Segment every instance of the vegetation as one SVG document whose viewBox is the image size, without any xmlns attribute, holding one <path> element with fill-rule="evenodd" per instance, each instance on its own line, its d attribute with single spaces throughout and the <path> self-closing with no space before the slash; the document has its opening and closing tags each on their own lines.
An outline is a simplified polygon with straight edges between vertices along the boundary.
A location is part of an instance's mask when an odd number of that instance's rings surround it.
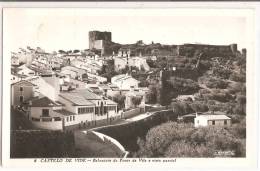
<svg viewBox="0 0 260 171">
<path fill-rule="evenodd" d="M 245 131 L 245 126 L 240 123 L 240 129 L 237 131 L 233 128 L 239 125 L 229 128 L 219 127 L 210 127 L 194 128 L 192 124 L 182 124 L 174 122 L 168 122 L 155 127 L 149 130 L 145 137 L 146 138 L 139 138 L 138 140 L 139 150 L 135 154 L 136 157 L 223 157 L 227 155 L 231 157 L 245 157 L 245 145 L 244 147 L 245 140 L 243 136 L 237 137 L 238 133 Z M 227 151 L 232 152 L 227 154 L 217 152 Z"/>
<path fill-rule="evenodd" d="M 113 97 L 113 101 L 115 101 L 118 105 L 118 110 L 120 110 L 124 108 L 125 104 L 124 101 L 125 103 L 125 98 L 127 98 L 123 95 L 118 94 Z"/>
<path fill-rule="evenodd" d="M 131 100 L 135 107 L 141 104 L 142 98 L 143 97 L 132 97 Z"/>
</svg>

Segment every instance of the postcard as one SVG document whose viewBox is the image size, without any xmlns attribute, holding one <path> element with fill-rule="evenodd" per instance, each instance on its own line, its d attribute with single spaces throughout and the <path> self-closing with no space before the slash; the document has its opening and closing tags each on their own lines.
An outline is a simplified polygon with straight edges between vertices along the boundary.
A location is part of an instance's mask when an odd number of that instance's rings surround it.
<svg viewBox="0 0 260 171">
<path fill-rule="evenodd" d="M 48 7 L 42 6 L 30 7 L 3 7 L 3 66 L 2 160 L 4 166 L 53 166 L 110 167 L 199 168 L 251 168 L 256 166 L 257 132 L 256 54 L 255 25 L 255 10 L 249 7 L 239 8 L 190 7 L 186 5 L 179 8 L 170 3 L 168 7 L 163 5 L 155 7 L 150 3 L 141 5 L 137 3 L 119 7 L 112 3 L 108 6 L 83 4 L 83 6 L 69 7 L 60 6 Z"/>
</svg>

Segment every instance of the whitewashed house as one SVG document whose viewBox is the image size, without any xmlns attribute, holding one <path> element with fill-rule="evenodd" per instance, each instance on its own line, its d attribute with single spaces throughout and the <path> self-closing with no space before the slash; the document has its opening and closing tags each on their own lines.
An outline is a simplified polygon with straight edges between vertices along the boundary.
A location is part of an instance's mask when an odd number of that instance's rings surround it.
<svg viewBox="0 0 260 171">
<path fill-rule="evenodd" d="M 50 74 L 45 74 L 40 76 L 36 76 L 29 78 L 25 79 L 28 81 L 32 83 L 38 87 L 37 92 L 45 96 L 54 101 L 58 100 L 58 95 L 60 90 L 59 79 L 54 73 L 48 73 Z"/>
<path fill-rule="evenodd" d="M 206 126 L 230 126 L 231 124 L 231 118 L 230 118 L 223 114 L 204 114 L 200 115 L 196 115 L 196 117 L 194 119 L 194 125 L 195 127 Z"/>
<path fill-rule="evenodd" d="M 36 85 L 30 82 L 25 80 L 21 80 L 21 81 L 16 82 L 12 84 L 11 85 L 11 105 L 13 106 L 17 106 L 21 105 L 26 101 L 29 99 L 33 98 L 35 96 L 34 93 L 34 89 L 36 86 Z"/>
<path fill-rule="evenodd" d="M 139 70 L 144 69 L 145 71 L 149 71 L 150 69 L 149 65 L 147 63 L 145 58 L 139 57 L 114 57 L 114 60 L 115 70 L 118 71 L 122 69 L 126 68 L 126 66 L 133 67 L 137 67 Z"/>
<path fill-rule="evenodd" d="M 29 101 L 28 102 L 28 111 L 29 119 L 35 127 L 42 129 L 55 130 L 63 130 L 64 124 L 63 118 L 68 116 L 72 116 L 72 120 L 74 114 L 69 112 L 67 112 L 62 108 L 63 106 L 62 104 L 56 101 L 53 101 L 47 97 L 43 97 L 39 98 L 36 98 Z"/>
<path fill-rule="evenodd" d="M 35 75 L 35 71 L 34 71 L 29 68 L 24 64 L 25 65 L 22 65 L 18 67 L 19 71 L 18 70 L 17 74 L 29 76 L 34 76 Z"/>
<path fill-rule="evenodd" d="M 139 81 L 135 79 L 131 76 L 127 74 L 120 74 L 122 75 L 117 75 L 111 78 L 111 83 L 115 85 L 120 89 L 124 89 L 129 90 L 132 88 L 138 88 Z"/>
<path fill-rule="evenodd" d="M 70 126 L 79 124 L 81 125 L 90 126 L 94 126 L 100 123 L 109 123 L 113 120 L 119 118 L 120 116 L 117 111 L 117 103 L 116 103 L 109 99 L 102 96 L 99 96 L 93 93 L 86 89 L 80 89 L 82 90 L 77 90 L 69 92 L 62 92 L 59 96 L 59 101 L 63 104 L 65 109 L 70 112 L 75 113 L 75 120 L 69 123 L 65 124 L 65 126 Z"/>
</svg>

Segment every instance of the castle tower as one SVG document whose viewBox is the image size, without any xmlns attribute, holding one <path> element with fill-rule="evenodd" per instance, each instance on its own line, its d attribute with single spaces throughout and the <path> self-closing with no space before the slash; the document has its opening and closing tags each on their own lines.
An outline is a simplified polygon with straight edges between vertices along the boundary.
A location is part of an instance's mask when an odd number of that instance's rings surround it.
<svg viewBox="0 0 260 171">
<path fill-rule="evenodd" d="M 89 49 L 94 49 L 95 47 L 95 41 L 100 40 L 107 41 L 111 42 L 112 40 L 112 33 L 110 32 L 106 32 L 94 31 L 90 31 L 89 34 Z"/>
<path fill-rule="evenodd" d="M 232 53 L 236 53 L 237 51 L 237 44 L 231 44 L 230 46 Z"/>
<path fill-rule="evenodd" d="M 247 53 L 247 52 L 246 48 L 243 48 L 242 51 L 242 56 L 245 57 L 246 57 Z"/>
</svg>

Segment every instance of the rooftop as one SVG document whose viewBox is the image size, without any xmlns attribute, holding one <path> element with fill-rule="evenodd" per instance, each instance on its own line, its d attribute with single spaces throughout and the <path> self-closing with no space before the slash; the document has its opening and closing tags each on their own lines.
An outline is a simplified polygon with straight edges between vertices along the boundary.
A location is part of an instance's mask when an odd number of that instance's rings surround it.
<svg viewBox="0 0 260 171">
<path fill-rule="evenodd" d="M 53 110 L 59 114 L 66 116 L 75 115 L 75 113 L 70 112 L 64 109 L 60 109 L 62 110 Z"/>
<path fill-rule="evenodd" d="M 30 82 L 25 80 L 21 80 L 21 81 L 13 83 L 12 85 L 23 86 L 36 86 L 36 85 Z"/>
<path fill-rule="evenodd" d="M 200 115 L 197 117 L 202 117 L 207 119 L 208 120 L 221 120 L 232 119 L 228 117 L 225 115 L 216 115 L 212 114 L 210 115 L 206 114 L 208 115 Z"/>
<path fill-rule="evenodd" d="M 29 106 L 34 107 L 50 107 L 61 106 L 63 105 L 57 102 L 55 102 L 51 100 L 47 97 L 41 97 L 43 98 L 36 99 L 31 101 L 31 105 L 30 103 Z"/>
<path fill-rule="evenodd" d="M 90 100 L 98 100 L 102 99 L 102 98 L 94 93 L 89 91 L 90 90 L 84 89 L 78 89 L 74 91 L 73 92 L 73 93 L 78 94 L 84 97 L 85 99 Z"/>
<path fill-rule="evenodd" d="M 65 93 L 60 93 L 60 95 L 58 96 L 60 96 L 67 100 L 71 102 L 75 105 L 86 106 L 93 106 L 94 104 L 88 100 L 83 97 L 80 93 L 74 92 L 67 92 Z"/>
</svg>

